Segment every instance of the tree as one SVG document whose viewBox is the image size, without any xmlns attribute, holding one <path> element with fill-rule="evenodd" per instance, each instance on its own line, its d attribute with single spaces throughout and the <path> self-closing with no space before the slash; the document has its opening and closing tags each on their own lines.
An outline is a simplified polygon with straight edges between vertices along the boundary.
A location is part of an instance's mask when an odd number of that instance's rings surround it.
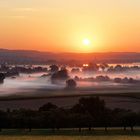
<svg viewBox="0 0 140 140">
<path fill-rule="evenodd" d="M 75 89 L 77 84 L 76 85 L 76 81 L 72 79 L 70 79 L 66 81 L 66 88 L 71 89 Z"/>
<path fill-rule="evenodd" d="M 110 123 L 114 120 L 112 119 L 116 116 L 112 116 L 112 111 L 109 109 L 105 108 L 103 112 L 102 111 L 102 115 L 98 118 L 100 118 L 100 120 L 99 124 L 100 122 L 99 126 L 103 127 L 104 126 L 105 127 L 105 131 L 107 131 L 107 128 L 112 124 Z"/>
<path fill-rule="evenodd" d="M 99 65 L 99 69 L 100 68 L 103 70 L 101 71 L 106 71 L 104 70 L 110 66 L 106 63 L 103 63 Z"/>
<path fill-rule="evenodd" d="M 0 83 L 4 83 L 3 82 L 5 78 L 5 74 L 4 73 L 0 73 Z"/>
<path fill-rule="evenodd" d="M 8 125 L 7 124 L 8 122 L 7 117 L 7 113 L 3 111 L 0 111 L 0 131 L 2 131 L 2 128 L 6 128 Z"/>
<path fill-rule="evenodd" d="M 51 77 L 51 79 L 53 83 L 57 83 L 57 81 L 64 81 L 68 79 L 69 78 L 67 69 L 62 69 L 59 71 L 54 73 Z"/>
<path fill-rule="evenodd" d="M 130 127 L 132 132 L 134 131 L 134 127 L 136 124 L 137 117 L 136 113 L 130 112 L 127 113 L 123 115 L 125 116 L 122 117 L 122 121 L 124 126 L 124 130 L 126 130 L 126 127 Z"/>
<path fill-rule="evenodd" d="M 103 110 L 104 112 L 105 107 L 105 103 L 102 99 L 101 101 L 99 97 L 94 97 L 96 98 L 92 97 L 88 97 L 90 98 L 81 98 L 79 101 L 79 103 L 83 108 L 85 112 L 88 111 L 88 113 L 92 115 L 93 116 L 98 118 L 101 113 L 102 115 Z"/>
<path fill-rule="evenodd" d="M 39 108 L 39 111 L 49 111 L 57 108 L 57 106 L 49 102 L 50 103 L 48 103 L 44 105 Z"/>
<path fill-rule="evenodd" d="M 95 63 L 90 63 L 86 66 L 83 66 L 83 67 L 82 71 L 85 72 L 91 72 L 98 71 L 99 68 L 97 64 Z"/>
<path fill-rule="evenodd" d="M 78 68 L 74 68 L 70 71 L 73 73 L 79 73 L 80 71 L 80 69 Z"/>
<path fill-rule="evenodd" d="M 51 65 L 50 67 L 50 71 L 53 73 L 58 71 L 59 69 L 60 68 L 56 65 Z"/>
<path fill-rule="evenodd" d="M 110 78 L 108 76 L 104 76 L 100 75 L 98 76 L 96 76 L 96 80 L 101 82 L 104 81 L 110 81 Z"/>
<path fill-rule="evenodd" d="M 92 122 L 93 123 L 89 123 L 93 125 L 93 124 L 97 126 L 101 124 L 100 123 L 102 119 L 102 115 L 105 109 L 106 109 L 105 107 L 105 103 L 104 101 L 99 99 L 99 97 L 94 97 L 96 98 L 92 97 L 88 97 L 90 98 L 82 98 L 78 101 L 80 102 L 71 108 L 72 112 L 76 113 L 80 113 L 82 115 L 87 114 L 91 116 L 92 120 L 95 120 L 96 122 L 96 124 Z"/>
<path fill-rule="evenodd" d="M 114 69 L 114 70 L 118 72 L 122 71 L 123 67 L 120 65 L 116 65 Z"/>
</svg>

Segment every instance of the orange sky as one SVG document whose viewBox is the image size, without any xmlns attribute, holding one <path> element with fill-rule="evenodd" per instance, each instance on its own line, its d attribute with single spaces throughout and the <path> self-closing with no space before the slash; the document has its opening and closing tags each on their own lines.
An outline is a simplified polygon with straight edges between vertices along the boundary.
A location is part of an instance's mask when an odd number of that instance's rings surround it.
<svg viewBox="0 0 140 140">
<path fill-rule="evenodd" d="M 140 52 L 140 0 L 0 0 L 0 48 L 17 49 L 30 49 L 43 51 L 64 52 L 107 52 L 109 51 L 114 52 L 127 51 Z M 84 45 L 83 42 L 84 39 L 89 39 L 90 43 L 89 45 Z"/>
</svg>

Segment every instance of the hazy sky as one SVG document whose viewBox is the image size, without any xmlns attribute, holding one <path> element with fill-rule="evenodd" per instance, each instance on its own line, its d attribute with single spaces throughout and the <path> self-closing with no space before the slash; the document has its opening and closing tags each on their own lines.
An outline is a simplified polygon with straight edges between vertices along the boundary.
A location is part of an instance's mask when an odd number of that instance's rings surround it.
<svg viewBox="0 0 140 140">
<path fill-rule="evenodd" d="M 44 51 L 65 52 L 89 52 L 120 51 L 140 51 L 140 0 L 0 0 L 0 48 L 17 49 L 32 49 Z M 88 39 L 91 43 L 88 45 L 83 44 L 83 39 Z"/>
</svg>

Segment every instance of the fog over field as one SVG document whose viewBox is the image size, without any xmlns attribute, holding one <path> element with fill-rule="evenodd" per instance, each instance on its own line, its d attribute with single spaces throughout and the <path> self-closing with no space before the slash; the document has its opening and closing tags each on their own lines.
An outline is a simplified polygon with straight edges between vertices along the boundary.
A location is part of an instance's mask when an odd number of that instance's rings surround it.
<svg viewBox="0 0 140 140">
<path fill-rule="evenodd" d="M 28 95 L 31 93 L 36 91 L 37 90 L 42 89 L 47 91 L 48 90 L 53 90 L 64 89 L 66 85 L 66 83 L 65 82 L 61 82 L 57 84 L 52 84 L 50 76 L 47 76 L 43 77 L 42 75 L 48 74 L 48 72 L 42 72 L 38 73 L 28 74 L 22 74 L 21 72 L 19 76 L 11 77 L 6 78 L 2 84 L 0 86 L 0 96 L 3 96 L 15 94 L 21 94 Z M 69 75 L 72 79 L 73 78 L 76 76 L 77 76 L 84 79 L 85 78 L 89 78 L 94 77 L 94 78 L 101 75 L 103 76 L 107 76 L 111 79 L 118 78 L 116 77 L 123 78 L 127 77 L 129 78 L 133 78 L 137 80 L 140 80 L 140 71 L 133 71 L 118 73 L 97 72 L 89 73 L 91 72 L 83 73 L 81 71 L 77 73 L 72 73 L 70 72 L 72 68 L 73 67 L 68 67 Z M 85 88 L 90 89 L 103 88 L 114 88 L 129 87 L 130 84 L 124 83 L 126 84 L 120 83 L 116 83 L 112 81 L 90 81 L 86 80 L 88 81 L 77 81 L 77 88 Z"/>
<path fill-rule="evenodd" d="M 19 75 L 9 76 L 5 78 L 3 83 L 0 84 L 0 109 L 13 108 L 31 108 L 36 109 L 47 102 L 51 102 L 60 106 L 71 106 L 78 101 L 81 96 L 101 96 L 105 101 L 108 107 L 113 108 L 119 107 L 127 109 L 131 109 L 139 112 L 140 98 L 140 85 L 139 87 L 140 81 L 140 70 L 127 70 L 119 72 L 108 72 L 107 70 L 103 71 L 92 71 L 94 72 L 82 71 L 83 67 L 73 67 L 67 66 L 69 78 L 75 79 L 77 85 L 76 88 L 72 90 L 66 89 L 66 80 L 62 81 L 57 80 L 57 83 L 53 83 L 51 77 L 49 68 L 47 71 L 43 72 L 24 73 L 20 72 Z M 79 71 L 73 72 L 71 70 L 79 68 Z M 44 65 L 40 67 L 46 68 L 44 67 L 50 68 Z M 120 81 L 115 82 L 115 78 Z M 129 66 L 133 67 L 133 64 L 129 65 Z M 115 67 L 115 65 L 109 65 L 111 66 Z M 120 64 L 125 67 L 126 63 L 125 65 Z M 139 64 L 136 65 L 139 67 Z"/>
</svg>

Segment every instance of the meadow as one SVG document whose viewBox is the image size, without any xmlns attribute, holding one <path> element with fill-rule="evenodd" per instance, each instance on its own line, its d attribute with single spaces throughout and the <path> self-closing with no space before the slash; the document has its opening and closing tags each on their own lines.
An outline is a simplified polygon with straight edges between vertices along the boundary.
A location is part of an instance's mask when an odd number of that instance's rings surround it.
<svg viewBox="0 0 140 140">
<path fill-rule="evenodd" d="M 17 130 L 3 130 L 0 134 L 0 140 L 56 140 L 54 139 L 61 140 L 104 140 L 139 140 L 140 138 L 140 131 L 138 130 L 134 131 L 133 133 L 128 130 L 126 131 L 124 131 L 116 129 L 111 129 L 107 132 L 106 132 L 103 130 L 98 130 L 98 129 L 96 130 L 91 132 L 83 131 L 80 134 L 78 131 L 66 130 L 62 130 L 58 132 L 52 133 L 46 130 L 32 130 L 32 132 L 28 132 Z"/>
</svg>

